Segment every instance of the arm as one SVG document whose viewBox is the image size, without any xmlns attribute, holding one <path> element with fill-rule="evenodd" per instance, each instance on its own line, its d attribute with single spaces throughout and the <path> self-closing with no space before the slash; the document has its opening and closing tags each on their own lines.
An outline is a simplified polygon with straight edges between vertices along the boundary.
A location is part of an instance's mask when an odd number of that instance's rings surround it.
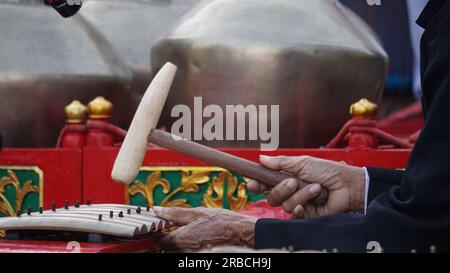
<svg viewBox="0 0 450 273">
<path fill-rule="evenodd" d="M 337 215 L 313 218 L 306 220 L 295 220 L 261 219 L 257 221 L 255 231 L 255 249 L 293 248 L 296 250 L 326 250 L 330 252 L 335 248 L 340 252 L 362 252 L 366 250 L 367 243 L 365 238 L 364 225 L 365 218 L 361 215 L 349 214 Z"/>
<path fill-rule="evenodd" d="M 324 249 L 337 248 L 346 251 L 364 251 L 364 246 L 371 241 L 378 241 L 386 252 L 408 252 L 412 249 L 426 252 L 432 244 L 439 250 L 447 252 L 450 248 L 448 233 L 450 226 L 450 213 L 448 209 L 450 202 L 450 91 L 450 35 L 450 1 L 440 11 L 441 18 L 435 17 L 425 33 L 422 43 L 423 57 L 423 77 L 425 109 L 429 109 L 424 127 L 410 158 L 407 170 L 403 175 L 401 185 L 395 186 L 375 198 L 368 207 L 366 216 L 331 216 L 306 220 L 291 221 L 259 220 L 256 226 L 256 247 L 283 247 L 288 242 L 297 249 Z M 275 228 L 284 233 L 283 237 L 271 237 Z M 391 181 L 385 178 L 385 182 Z"/>
<path fill-rule="evenodd" d="M 369 183 L 367 194 L 367 205 L 371 203 L 375 198 L 384 193 L 394 186 L 399 186 L 403 178 L 404 172 L 405 171 L 382 169 L 384 168 L 372 168 L 368 167 L 367 170 L 369 181 L 365 181 Z"/>
<path fill-rule="evenodd" d="M 299 249 L 320 249 L 316 246 L 318 237 L 320 237 L 320 242 L 333 242 L 333 244 L 323 245 L 321 246 L 328 251 L 332 251 L 335 247 L 340 251 L 365 251 L 366 246 L 364 240 L 358 241 L 349 239 L 356 237 L 362 238 L 365 236 L 357 226 L 364 224 L 364 218 L 360 215 L 348 215 L 342 215 L 312 219 L 306 222 L 299 220 L 290 222 L 289 225 L 285 225 L 285 221 L 273 219 L 262 219 L 257 222 L 256 227 L 255 239 L 256 243 L 255 247 L 260 249 L 273 248 L 287 248 L 294 246 Z M 380 168 L 366 168 L 367 172 L 366 180 L 367 194 L 366 205 L 380 195 L 387 191 L 394 186 L 400 185 L 403 177 L 404 171 L 391 170 Z M 298 236 L 298 234 L 308 234 L 308 236 Z M 352 241 L 351 245 L 347 243 Z"/>
</svg>

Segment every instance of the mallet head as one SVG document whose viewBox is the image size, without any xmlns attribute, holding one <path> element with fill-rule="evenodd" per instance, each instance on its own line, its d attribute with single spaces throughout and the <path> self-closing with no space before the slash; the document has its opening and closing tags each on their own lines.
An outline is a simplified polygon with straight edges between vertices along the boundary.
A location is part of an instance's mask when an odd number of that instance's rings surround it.
<svg viewBox="0 0 450 273">
<path fill-rule="evenodd" d="M 119 183 L 128 184 L 132 183 L 138 174 L 148 146 L 148 136 L 151 130 L 156 127 L 166 100 L 177 69 L 176 65 L 167 62 L 156 75 L 150 84 L 141 100 L 120 150 L 112 170 L 112 178 Z"/>
</svg>

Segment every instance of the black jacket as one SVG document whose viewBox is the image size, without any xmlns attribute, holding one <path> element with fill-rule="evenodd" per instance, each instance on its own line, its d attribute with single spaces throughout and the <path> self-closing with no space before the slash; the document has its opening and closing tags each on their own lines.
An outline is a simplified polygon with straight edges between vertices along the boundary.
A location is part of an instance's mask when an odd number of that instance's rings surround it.
<svg viewBox="0 0 450 273">
<path fill-rule="evenodd" d="M 425 29 L 421 44 L 423 104 L 425 123 L 421 134 L 411 154 L 406 171 L 402 172 L 373 168 L 369 168 L 370 184 L 368 198 L 369 205 L 365 215 L 348 214 L 323 217 L 306 220 L 284 220 L 262 219 L 257 222 L 255 238 L 257 248 L 270 248 L 293 247 L 297 250 L 304 249 L 330 250 L 336 248 L 342 252 L 353 252 L 366 251 L 368 242 L 377 241 L 386 252 L 409 252 L 414 249 L 420 252 L 428 252 L 431 246 L 435 246 L 438 252 L 450 252 L 450 0 L 430 0 L 417 22 Z"/>
</svg>

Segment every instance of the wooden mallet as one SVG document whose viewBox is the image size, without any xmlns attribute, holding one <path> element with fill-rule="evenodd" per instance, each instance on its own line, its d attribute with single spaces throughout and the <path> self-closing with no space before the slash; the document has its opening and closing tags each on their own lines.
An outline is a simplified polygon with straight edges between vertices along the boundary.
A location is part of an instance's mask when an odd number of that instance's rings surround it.
<svg viewBox="0 0 450 273">
<path fill-rule="evenodd" d="M 162 147 L 190 156 L 258 181 L 270 187 L 274 186 L 286 179 L 293 178 L 299 182 L 300 187 L 305 187 L 307 183 L 294 176 L 287 173 L 271 170 L 257 163 L 187 140 L 155 128 L 160 116 L 176 72 L 177 67 L 171 63 L 167 63 L 161 69 L 153 80 L 142 98 L 117 157 L 112 172 L 112 178 L 119 183 L 128 184 L 132 183 L 137 176 L 148 146 L 148 141 Z M 323 188 L 320 195 L 313 200 L 313 204 L 322 204 L 327 200 L 328 192 Z"/>
</svg>

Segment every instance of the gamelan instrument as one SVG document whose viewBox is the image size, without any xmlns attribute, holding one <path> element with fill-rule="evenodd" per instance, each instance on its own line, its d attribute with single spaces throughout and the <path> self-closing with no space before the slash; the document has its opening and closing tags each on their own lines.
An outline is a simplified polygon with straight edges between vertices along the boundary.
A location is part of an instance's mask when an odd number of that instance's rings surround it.
<svg viewBox="0 0 450 273">
<path fill-rule="evenodd" d="M 66 20 L 40 1 L 10 1 L 0 0 L 0 16 L 2 24 L 0 31 L 1 42 L 0 51 L 8 54 L 2 54 L 0 65 L 0 107 L 3 111 L 0 120 L 0 127 L 5 147 L 54 147 L 60 129 L 65 125 L 65 118 L 59 110 L 72 100 L 89 101 L 98 96 L 105 96 L 116 106 L 111 122 L 123 127 L 129 124 L 131 119 L 128 113 L 132 113 L 138 104 L 138 94 L 130 88 L 133 80 L 133 74 L 127 64 L 115 50 L 113 45 L 86 19 L 79 13 Z"/>
<path fill-rule="evenodd" d="M 176 72 L 177 67 L 170 63 L 166 63 L 154 78 L 144 95 L 138 107 L 115 162 L 112 172 L 112 178 L 116 181 L 125 184 L 130 184 L 136 178 L 150 142 L 162 147 L 176 151 L 240 174 L 249 178 L 255 179 L 271 187 L 272 187 L 284 180 L 290 178 L 296 179 L 301 187 L 308 184 L 298 178 L 283 172 L 274 171 L 254 162 L 226 153 L 216 150 L 157 129 L 155 127 L 158 122 Z M 329 193 L 323 188 L 321 194 L 313 200 L 317 204 L 321 204 L 325 202 Z"/>
<path fill-rule="evenodd" d="M 334 136 L 348 119 L 348 106 L 363 97 L 377 103 L 381 97 L 388 68 L 388 57 L 372 29 L 359 17 L 339 1 L 333 0 L 217 0 L 203 1 L 191 10 L 164 33 L 152 48 L 152 71 L 158 71 L 168 60 L 180 68 L 173 87 L 177 92 L 170 93 L 159 124 L 169 129 L 176 119 L 170 116 L 171 110 L 175 105 L 186 105 L 192 109 L 195 104 L 192 98 L 201 95 L 204 103 L 217 105 L 224 109 L 228 105 L 279 105 L 280 148 L 315 148 L 323 145 Z M 260 142 L 251 140 L 199 140 L 198 142 L 212 147 L 229 148 L 257 148 Z M 363 4 L 367 1 L 357 1 Z"/>
<path fill-rule="evenodd" d="M 7 238 L 21 237 L 23 235 L 42 234 L 42 232 L 68 232 L 88 234 L 90 239 L 98 237 L 107 236 L 129 238 L 159 232 L 168 226 L 168 222 L 157 217 L 149 207 L 145 208 L 136 206 L 111 204 L 80 205 L 78 202 L 75 206 L 68 206 L 67 201 L 65 207 L 61 208 L 57 208 L 53 205 L 51 210 L 44 210 L 41 208 L 38 213 L 29 211 L 25 214 L 14 217 L 10 217 L 0 218 L 0 230 L 5 230 Z"/>
</svg>

